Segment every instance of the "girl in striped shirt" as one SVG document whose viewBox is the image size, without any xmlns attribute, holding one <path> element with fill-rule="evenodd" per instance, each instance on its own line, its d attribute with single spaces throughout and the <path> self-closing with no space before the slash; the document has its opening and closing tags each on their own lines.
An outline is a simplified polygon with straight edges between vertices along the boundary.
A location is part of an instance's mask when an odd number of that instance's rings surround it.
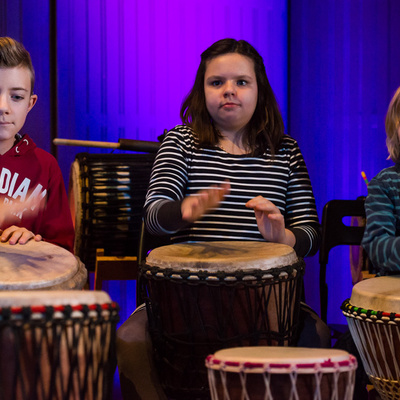
<svg viewBox="0 0 400 400">
<path fill-rule="evenodd" d="M 184 125 L 179 125 L 169 131 L 163 141 L 155 161 L 145 205 L 145 220 L 148 231 L 154 234 L 171 234 L 173 242 L 224 240 L 263 240 L 290 245 L 302 257 L 315 254 L 318 249 L 320 236 L 320 227 L 310 180 L 304 160 L 296 141 L 284 133 L 284 126 L 277 102 L 267 77 L 262 57 L 250 44 L 242 40 L 224 39 L 215 43 L 202 54 L 194 85 L 182 105 L 181 116 Z"/>
<path fill-rule="evenodd" d="M 215 43 L 202 54 L 194 85 L 182 106 L 181 115 L 183 123 L 168 132 L 161 145 L 154 164 L 145 204 L 145 220 L 148 231 L 154 234 L 171 235 L 174 242 L 190 241 L 253 240 L 288 244 L 302 257 L 317 253 L 320 235 L 320 227 L 310 180 L 303 158 L 296 141 L 284 133 L 283 121 L 274 95 L 267 78 L 262 58 L 250 44 L 242 40 L 224 39 Z M 139 307 L 117 331 L 117 355 L 122 389 L 132 399 L 148 398 L 165 399 L 155 369 L 145 307 Z M 330 347 L 330 331 L 312 310 L 304 304 L 300 311 L 301 331 L 297 345 L 312 347 Z"/>
</svg>

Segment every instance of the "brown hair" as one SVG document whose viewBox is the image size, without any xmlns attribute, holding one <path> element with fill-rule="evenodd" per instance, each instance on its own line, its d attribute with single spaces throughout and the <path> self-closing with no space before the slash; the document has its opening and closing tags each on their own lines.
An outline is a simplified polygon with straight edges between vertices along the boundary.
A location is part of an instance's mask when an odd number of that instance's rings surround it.
<svg viewBox="0 0 400 400">
<path fill-rule="evenodd" d="M 198 137 L 200 146 L 215 146 L 219 139 L 219 134 L 214 127 L 211 118 L 206 107 L 204 87 L 204 80 L 207 64 L 210 60 L 221 55 L 232 53 L 237 53 L 247 57 L 253 61 L 257 81 L 258 93 L 257 105 L 243 138 L 244 143 L 253 155 L 261 155 L 269 146 L 273 155 L 275 153 L 284 134 L 284 125 L 277 101 L 268 80 L 263 60 L 259 53 L 247 42 L 243 40 L 227 39 L 222 39 L 212 45 L 201 54 L 201 61 L 197 71 L 194 84 L 191 90 L 184 100 L 182 105 L 180 114 L 183 123 L 192 127 Z"/>
<path fill-rule="evenodd" d="M 33 91 L 35 80 L 35 74 L 30 55 L 29 53 L 21 43 L 9 37 L 0 37 L 0 68 L 26 67 L 29 71 L 31 75 L 31 94 Z"/>
<path fill-rule="evenodd" d="M 400 117 L 400 86 L 396 91 L 390 102 L 386 115 L 385 124 L 386 136 L 386 143 L 390 156 L 391 160 L 396 163 L 400 163 L 400 143 L 399 139 Z"/>
</svg>

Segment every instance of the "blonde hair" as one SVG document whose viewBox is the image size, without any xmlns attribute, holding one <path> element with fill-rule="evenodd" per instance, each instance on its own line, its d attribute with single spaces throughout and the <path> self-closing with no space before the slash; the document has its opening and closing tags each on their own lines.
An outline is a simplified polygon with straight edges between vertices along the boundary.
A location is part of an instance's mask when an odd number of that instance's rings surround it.
<svg viewBox="0 0 400 400">
<path fill-rule="evenodd" d="M 33 91 L 35 80 L 35 74 L 30 55 L 29 53 L 21 43 L 9 37 L 0 37 L 0 68 L 5 68 L 24 67 L 28 69 L 30 73 L 31 77 L 31 94 Z"/>
<path fill-rule="evenodd" d="M 400 141 L 399 137 L 400 119 L 400 86 L 396 91 L 390 102 L 386 116 L 385 123 L 385 128 L 387 137 L 386 139 L 386 143 L 390 156 L 390 158 L 393 162 L 398 163 L 400 162 Z"/>
</svg>

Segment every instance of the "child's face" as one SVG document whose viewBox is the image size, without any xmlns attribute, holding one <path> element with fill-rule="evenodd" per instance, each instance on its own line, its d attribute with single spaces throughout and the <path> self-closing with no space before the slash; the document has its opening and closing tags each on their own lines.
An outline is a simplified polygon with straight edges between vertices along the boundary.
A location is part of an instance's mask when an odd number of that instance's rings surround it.
<svg viewBox="0 0 400 400">
<path fill-rule="evenodd" d="M 217 57 L 209 61 L 206 68 L 204 83 L 206 106 L 216 126 L 221 132 L 226 131 L 240 131 L 248 124 L 254 113 L 257 104 L 258 90 L 253 61 L 247 57 L 237 53 L 229 53 Z"/>
<path fill-rule="evenodd" d="M 31 78 L 29 70 L 25 67 L 16 67 L 12 68 L 0 68 L 0 154 L 3 154 L 13 146 L 15 136 L 20 130 L 24 124 L 27 115 L 34 105 L 37 99 L 37 95 L 31 95 Z"/>
</svg>

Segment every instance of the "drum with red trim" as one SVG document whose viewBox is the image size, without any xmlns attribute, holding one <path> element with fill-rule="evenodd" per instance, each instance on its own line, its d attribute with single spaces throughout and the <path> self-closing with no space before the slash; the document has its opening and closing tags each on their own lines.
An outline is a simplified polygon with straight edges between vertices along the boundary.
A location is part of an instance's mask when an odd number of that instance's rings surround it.
<svg viewBox="0 0 400 400">
<path fill-rule="evenodd" d="M 240 400 L 244 399 L 259 400 L 289 400 L 293 399 L 310 400 L 320 399 L 327 400 L 352 400 L 355 380 L 355 371 L 358 365 L 355 357 L 342 350 L 330 349 L 296 348 L 280 347 L 246 347 L 223 349 L 207 357 L 206 363 L 212 400 Z"/>
<path fill-rule="evenodd" d="M 116 364 L 115 349 L 116 326 L 118 319 L 118 307 L 105 292 L 67 290 L 69 291 L 0 291 L 0 398 L 10 400 L 38 400 L 57 399 L 74 400 L 78 399 L 93 400 L 111 399 L 113 379 Z"/>
</svg>

